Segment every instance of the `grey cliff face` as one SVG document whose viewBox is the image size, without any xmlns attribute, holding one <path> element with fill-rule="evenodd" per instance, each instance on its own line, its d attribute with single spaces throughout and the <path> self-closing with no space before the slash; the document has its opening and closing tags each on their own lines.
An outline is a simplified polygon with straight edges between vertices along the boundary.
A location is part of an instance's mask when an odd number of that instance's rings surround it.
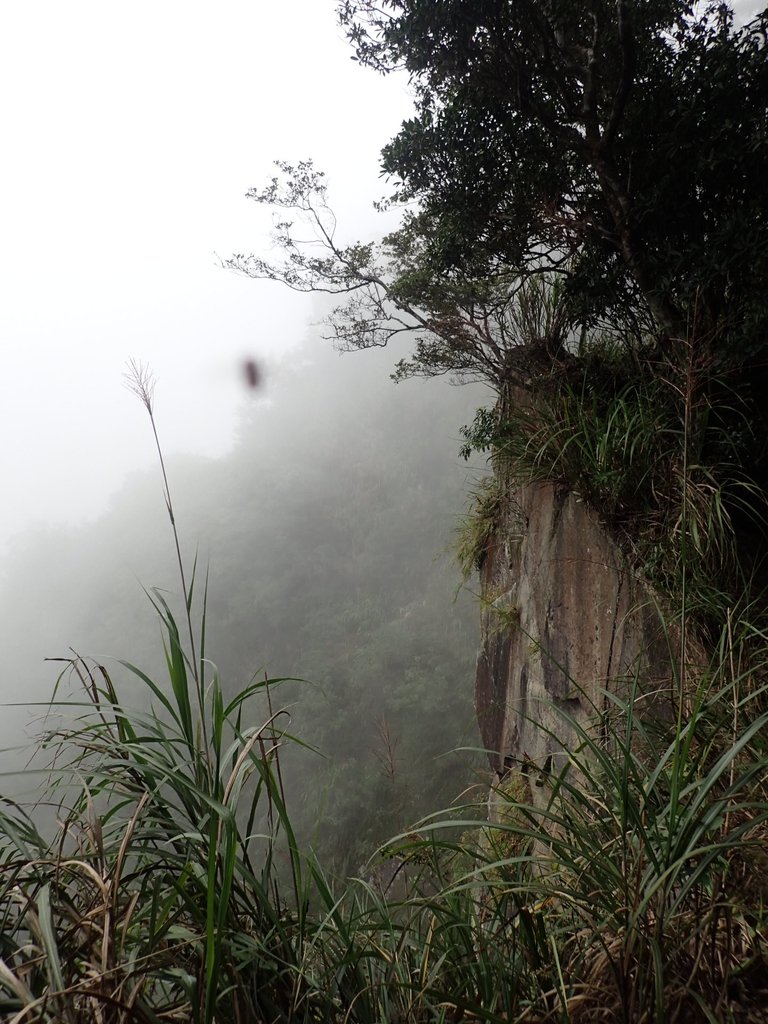
<svg viewBox="0 0 768 1024">
<path fill-rule="evenodd" d="M 670 686 L 669 653 L 650 597 L 633 578 L 618 548 L 594 515 L 579 499 L 548 484 L 511 485 L 482 566 L 482 636 L 476 676 L 475 703 L 483 743 L 498 774 L 515 767 L 529 774 L 534 797 L 543 772 L 556 771 L 578 739 L 571 720 L 583 728 L 598 729 L 611 704 L 606 691 L 626 695 L 635 676 L 640 680 L 646 704 L 660 710 Z"/>
</svg>

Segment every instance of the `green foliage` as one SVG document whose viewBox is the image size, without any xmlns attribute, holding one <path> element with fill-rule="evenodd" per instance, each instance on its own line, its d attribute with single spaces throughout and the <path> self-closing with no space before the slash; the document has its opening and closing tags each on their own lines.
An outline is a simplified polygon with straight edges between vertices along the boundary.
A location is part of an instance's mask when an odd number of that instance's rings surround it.
<svg viewBox="0 0 768 1024">
<path fill-rule="evenodd" d="M 305 884 L 279 781 L 278 749 L 284 741 L 281 707 L 258 726 L 243 726 L 251 702 L 280 681 L 260 681 L 226 701 L 215 666 L 209 664 L 203 706 L 195 709 L 188 651 L 181 648 L 176 621 L 166 606 L 159 605 L 169 655 L 167 686 L 163 687 L 129 665 L 147 691 L 143 710 L 124 707 L 105 668 L 76 660 L 71 665 L 83 683 L 82 701 L 69 707 L 77 716 L 71 724 L 44 737 L 41 749 L 50 755 L 50 767 L 39 769 L 47 784 L 46 799 L 58 801 L 58 830 L 52 839 L 44 840 L 24 813 L 6 810 L 3 815 L 3 858 L 7 868 L 2 889 L 5 1011 L 33 1021 L 155 1020 L 159 1014 L 202 1023 L 246 1013 L 263 1016 L 274 1003 L 288 1003 L 293 995 L 280 961 L 294 962 L 302 930 L 301 913 L 286 914 L 278 892 L 275 859 L 281 843 L 289 858 L 291 883 L 298 897 Z M 241 982 L 244 964 L 258 969 L 259 989 Z"/>
<path fill-rule="evenodd" d="M 56 834 L 43 836 L 25 810 L 6 801 L 0 815 L 0 1002 L 4 1016 L 19 1024 L 238 1020 L 370 1024 L 383 1020 L 445 1023 L 462 1015 L 486 1022 L 566 1019 L 585 1022 L 606 1013 L 621 1024 L 757 1020 L 763 1006 L 766 938 L 764 867 L 768 817 L 768 718 L 765 679 L 767 639 L 745 621 L 732 621 L 710 664 L 679 686 L 681 714 L 667 724 L 636 715 L 636 693 L 613 701 L 595 728 L 563 718 L 576 743 L 556 773 L 537 775 L 535 801 L 524 762 L 495 788 L 492 820 L 469 806 L 433 816 L 386 846 L 404 888 L 396 898 L 361 880 L 336 891 L 313 856 L 301 851 L 289 818 L 281 778 L 286 748 L 297 741 L 284 731 L 285 707 L 271 702 L 285 684 L 260 680 L 227 701 L 216 667 L 208 661 L 204 703 L 197 707 L 188 655 L 172 612 L 158 605 L 170 657 L 166 685 L 131 667 L 145 694 L 140 709 L 123 705 L 109 674 L 99 664 L 71 663 L 83 686 L 80 701 L 69 704 L 70 722 L 44 738 L 43 798 L 59 804 Z M 248 728 L 249 704 L 261 695 L 273 710 Z"/>
<path fill-rule="evenodd" d="M 501 516 L 511 500 L 495 474 L 482 479 L 471 496 L 470 506 L 456 532 L 455 548 L 457 560 L 465 581 L 479 571 L 487 554 L 489 545 L 499 526 Z"/>
<path fill-rule="evenodd" d="M 229 265 L 300 289 L 346 295 L 330 324 L 345 347 L 378 347 L 407 332 L 417 340 L 395 376 L 454 374 L 491 381 L 500 403 L 464 431 L 467 447 L 493 452 L 495 475 L 481 486 L 458 543 L 465 570 L 476 570 L 509 506 L 508 479 L 544 479 L 574 491 L 598 510 L 680 612 L 669 625 L 670 650 L 680 651 L 669 716 L 638 716 L 639 692 L 615 696 L 588 726 L 564 717 L 563 732 L 576 737 L 553 770 L 532 766 L 524 756 L 498 788 L 492 821 L 474 806 L 430 816 L 386 845 L 389 885 L 354 880 L 337 892 L 287 814 L 288 788 L 323 812 L 315 834 L 340 864 L 381 839 L 383 824 L 406 819 L 423 776 L 410 753 L 445 751 L 468 673 L 452 622 L 427 611 L 444 588 L 435 575 L 414 592 L 435 525 L 428 456 L 399 493 L 400 527 L 384 526 L 386 467 L 350 445 L 371 412 L 362 407 L 334 444 L 353 465 L 342 490 L 367 496 L 361 506 L 332 504 L 341 479 L 338 461 L 318 459 L 302 469 L 285 449 L 275 456 L 288 487 L 303 483 L 302 503 L 287 503 L 259 479 L 246 506 L 273 530 L 259 545 L 233 516 L 226 484 L 213 489 L 224 536 L 239 539 L 222 557 L 267 581 L 259 591 L 241 578 L 222 596 L 223 615 L 211 621 L 194 569 L 187 578 L 162 456 L 164 490 L 182 588 L 181 627 L 163 591 L 151 595 L 162 626 L 165 681 L 124 661 L 140 699 L 132 708 L 105 667 L 72 659 L 84 693 L 45 737 L 44 799 L 58 806 L 53 834 L 9 800 L 0 815 L 0 1011 L 16 1024 L 253 1021 L 348 1024 L 500 1021 L 743 1022 L 765 1013 L 765 845 L 768 834 L 767 642 L 760 620 L 734 610 L 745 562 L 764 550 L 764 414 L 759 374 L 766 338 L 765 12 L 745 29 L 734 29 L 728 5 L 674 2 L 574 4 L 347 0 L 339 9 L 361 61 L 384 71 L 404 62 L 416 88 L 417 113 L 384 152 L 385 169 L 398 177 L 397 198 L 419 204 L 383 244 L 339 246 L 322 176 L 305 162 L 252 196 L 285 212 L 276 229 L 286 260 L 279 266 L 239 255 Z M 309 691 L 303 744 L 287 730 L 291 685 L 252 676 L 252 647 L 231 640 L 256 622 L 268 654 L 333 689 L 335 705 Z M 313 727 L 340 756 L 330 782 L 306 760 Z M 309 222 L 322 249 L 306 253 L 291 230 L 296 212 Z M 713 656 L 688 657 L 692 614 Z M 151 381 L 135 366 L 133 387 L 153 417 Z M 229 664 L 222 673 L 207 656 L 211 636 Z M 364 593 L 354 560 L 380 585 Z M 230 691 L 224 678 L 258 680 Z"/>
<path fill-rule="evenodd" d="M 723 637 L 711 664 L 701 671 L 675 725 L 640 717 L 635 712 L 636 691 L 625 702 L 612 695 L 609 713 L 586 728 L 563 714 L 563 725 L 577 737 L 559 771 L 538 776 L 535 801 L 526 787 L 526 762 L 495 790 L 498 807 L 492 822 L 433 818 L 421 829 L 423 845 L 435 844 L 437 835 L 466 830 L 458 844 L 449 837 L 438 843 L 439 856 L 455 864 L 459 873 L 440 894 L 473 892 L 487 920 L 486 940 L 507 942 L 507 987 L 515 993 L 508 1019 L 581 1020 L 606 1019 L 627 1022 L 759 1020 L 765 969 L 765 887 L 758 878 L 768 826 L 766 690 L 754 682 L 765 677 L 766 642 L 744 621 Z M 503 937 L 496 930 L 498 920 L 506 922 Z"/>
<path fill-rule="evenodd" d="M 413 346 L 411 353 L 398 361 L 394 379 L 438 376 L 448 373 L 460 381 L 482 380 L 498 387 L 503 382 L 524 381 L 550 367 L 553 361 L 564 357 L 576 326 L 561 289 L 552 279 L 552 266 L 543 258 L 532 274 L 508 270 L 492 279 L 463 275 L 437 276 L 425 262 L 425 231 L 430 231 L 422 216 L 411 211 L 404 216 L 402 227 L 377 245 L 357 243 L 345 248 L 336 241 L 334 213 L 329 209 L 324 175 L 308 161 L 294 166 L 277 161 L 281 174 L 266 189 L 250 191 L 249 197 L 280 211 L 275 233 L 272 242 L 283 255 L 282 261 L 268 261 L 252 255 L 235 254 L 223 265 L 254 278 L 280 281 L 293 290 L 346 296 L 325 320 L 341 350 L 376 349 L 409 336 Z M 558 260 L 558 273 L 567 273 L 568 260 Z M 548 269 L 549 279 L 538 279 Z"/>
<path fill-rule="evenodd" d="M 715 375 L 710 364 L 698 362 L 693 344 L 689 347 L 684 365 L 649 363 L 644 359 L 613 355 L 608 363 L 602 350 L 578 372 L 550 379 L 530 395 L 514 394 L 494 410 L 479 410 L 472 425 L 464 428 L 465 450 L 491 450 L 498 480 L 494 486 L 502 495 L 509 480 L 551 482 L 577 495 L 590 505 L 620 543 L 644 578 L 677 602 L 685 574 L 688 591 L 687 611 L 719 632 L 727 608 L 746 594 L 759 594 L 766 505 L 761 465 L 763 441 L 747 400 Z M 495 529 L 491 515 L 483 531 L 490 538 Z M 475 557 L 482 560 L 481 543 Z"/>
<path fill-rule="evenodd" d="M 576 490 L 621 534 L 653 581 L 674 590 L 683 566 L 712 594 L 742 586 L 743 566 L 764 561 L 763 498 L 768 478 L 764 438 L 768 251 L 765 118 L 768 102 L 765 45 L 768 12 L 739 26 L 728 3 L 691 4 L 678 0 L 577 4 L 393 0 L 343 0 L 337 11 L 360 62 L 383 73 L 404 66 L 411 76 L 417 110 L 383 151 L 383 168 L 395 181 L 394 201 L 406 206 L 401 225 L 378 246 L 340 247 L 334 238 L 324 178 L 309 164 L 280 166 L 283 177 L 251 197 L 309 220 L 321 250 L 303 248 L 290 220 L 281 220 L 277 239 L 287 258 L 280 266 L 236 256 L 230 266 L 308 290 L 326 290 L 350 297 L 330 318 L 332 332 L 343 347 L 377 347 L 410 333 L 413 351 L 399 362 L 396 377 L 444 374 L 488 380 L 500 397 L 497 422 L 486 412 L 465 433 L 468 448 L 493 449 L 498 439 L 517 467 Z M 750 551 L 739 551 L 738 534 L 750 534 Z"/>
<path fill-rule="evenodd" d="M 674 339 L 686 336 L 688 311 L 695 307 L 707 332 L 727 324 L 729 347 L 742 359 L 754 345 L 764 345 L 766 244 L 765 117 L 768 94 L 765 55 L 766 12 L 743 28 L 735 28 L 730 5 L 715 2 L 693 6 L 681 0 L 547 4 L 488 0 L 470 5 L 461 1 L 393 0 L 382 6 L 369 0 L 343 0 L 339 15 L 360 61 L 382 73 L 405 66 L 415 92 L 417 110 L 383 151 L 383 168 L 395 180 L 397 201 L 417 203 L 423 273 L 430 282 L 476 281 L 493 280 L 510 269 L 519 274 L 570 258 L 566 273 L 581 323 L 609 322 L 628 334 L 644 324 Z"/>
<path fill-rule="evenodd" d="M 464 440 L 460 449 L 460 454 L 464 459 L 469 459 L 474 451 L 486 453 L 493 447 L 497 434 L 497 427 L 498 417 L 496 408 L 482 407 L 476 410 L 472 423 L 460 427 L 460 434 Z"/>
<path fill-rule="evenodd" d="M 465 430 L 465 449 L 500 450 L 526 477 L 550 480 L 575 490 L 609 522 L 651 581 L 674 593 L 684 571 L 709 604 L 724 590 L 732 599 L 756 564 L 761 573 L 766 545 L 762 524 L 767 476 L 765 389 L 768 245 L 765 117 L 768 104 L 765 10 L 746 25 L 736 25 L 730 5 L 716 2 L 692 6 L 681 0 L 579 4 L 393 0 L 343 0 L 338 14 L 360 62 L 379 71 L 408 68 L 417 111 L 383 151 L 383 168 L 395 182 L 393 202 L 405 204 L 401 225 L 378 246 L 338 247 L 331 231 L 325 181 L 309 164 L 280 166 L 284 177 L 252 198 L 309 219 L 322 250 L 303 250 L 290 221 L 281 221 L 282 266 L 237 257 L 230 265 L 289 285 L 350 296 L 330 318 L 332 333 L 344 347 L 375 347 L 412 334 L 412 352 L 399 362 L 395 377 L 444 374 L 486 380 L 499 394 L 499 409 L 483 413 Z M 464 565 L 479 564 L 483 545 L 470 540 Z"/>
<path fill-rule="evenodd" d="M 168 599 L 156 590 L 150 595 L 163 633 L 165 683 L 129 662 L 121 663 L 139 687 L 135 706 L 122 700 L 111 674 L 100 664 L 71 659 L 82 690 L 72 702 L 54 701 L 61 720 L 43 736 L 42 798 L 56 805 L 56 823 L 49 835 L 24 807 L 4 799 L 0 822 L 0 1006 L 13 1024 L 123 1024 L 169 1020 L 192 1024 L 237 1020 L 323 1024 L 444 1023 L 464 1017 L 488 1023 L 592 1019 L 607 1012 L 620 1023 L 742 1021 L 763 1008 L 767 932 L 763 872 L 768 828 L 768 637 L 745 617 L 730 616 L 709 664 L 682 664 L 671 693 L 673 715 L 638 716 L 638 692 L 616 698 L 587 725 L 563 717 L 563 730 L 577 738 L 555 769 L 534 769 L 524 756 L 495 790 L 491 821 L 473 805 L 430 816 L 381 850 L 393 868 L 389 882 L 350 881 L 337 890 L 297 834 L 287 809 L 284 765 L 300 742 L 288 731 L 287 680 L 258 680 L 230 694 L 207 651 L 208 597 L 184 566 L 167 478 L 164 490 L 183 591 L 181 629 Z M 390 792 L 397 778 L 398 741 L 380 718 L 378 762 Z M 395 646 L 387 641 L 380 649 L 379 677 Z"/>
<path fill-rule="evenodd" d="M 176 520 L 199 547 L 201 562 L 211 558 L 206 647 L 215 652 L 227 699 L 236 693 L 234 681 L 279 674 L 311 681 L 283 684 L 281 701 L 291 708 L 292 728 L 323 756 L 292 745 L 282 760 L 283 779 L 301 840 L 314 845 L 328 869 L 356 873 L 380 842 L 432 808 L 448 803 L 468 783 L 468 760 L 449 751 L 478 742 L 472 699 L 478 611 L 469 592 L 456 593 L 457 580 L 449 545 L 464 498 L 467 469 L 455 456 L 455 427 L 482 397 L 478 390 L 415 380 L 396 388 L 388 381 L 391 353 L 371 353 L 363 361 L 321 350 L 295 358 L 299 366 L 268 377 L 270 403 L 255 403 L 240 424 L 239 436 L 231 451 L 218 459 L 166 458 L 176 492 Z M 127 704 L 141 701 L 137 678 L 107 657 L 127 648 L 151 678 L 163 677 L 166 662 L 138 580 L 153 580 L 169 602 L 179 588 L 173 548 L 156 518 L 160 496 L 156 473 L 132 477 L 107 514 L 84 528 L 32 535 L 9 557 L 0 591 L 8 675 L 26 680 L 25 696 L 45 703 L 50 692 L 44 657 L 70 648 L 100 655 Z M 385 718 L 397 747 L 394 785 L 385 777 L 377 757 L 381 718 Z M 16 708 L 2 717 L 0 743 L 17 743 L 28 713 Z M 20 753 L 11 762 L 6 792 L 16 793 L 15 767 L 27 758 Z M 247 725 L 258 724 L 259 700 L 255 698 Z M 191 566 L 196 546 L 181 543 Z M 203 595 L 201 572 L 194 598 Z"/>
<path fill-rule="evenodd" d="M 489 822 L 480 832 L 478 838 L 478 855 L 483 864 L 482 871 L 483 877 L 490 890 L 507 883 L 516 881 L 518 876 L 517 866 L 530 851 L 531 842 L 527 832 L 529 822 L 527 812 L 520 808 L 530 808 L 532 800 L 529 780 L 526 774 L 517 769 L 512 769 L 491 788 L 489 799 L 490 810 Z M 499 865 L 499 869 L 490 871 L 486 868 L 491 863 Z M 511 871 L 505 870 L 506 865 L 514 865 Z"/>
</svg>

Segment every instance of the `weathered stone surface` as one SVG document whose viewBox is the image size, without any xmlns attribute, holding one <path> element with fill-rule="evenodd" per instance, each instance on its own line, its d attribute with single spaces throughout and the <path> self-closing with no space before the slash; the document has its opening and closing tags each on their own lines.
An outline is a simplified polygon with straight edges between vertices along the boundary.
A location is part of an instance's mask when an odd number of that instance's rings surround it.
<svg viewBox="0 0 768 1024">
<path fill-rule="evenodd" d="M 576 733 L 560 711 L 583 727 L 599 728 L 600 714 L 608 708 L 606 691 L 628 693 L 629 681 L 639 673 L 645 694 L 659 706 L 659 694 L 669 693 L 669 655 L 654 608 L 628 571 L 625 560 L 594 514 L 576 497 L 544 483 L 512 487 L 482 567 L 482 643 L 477 666 L 475 703 L 483 742 L 499 775 L 508 767 L 526 765 L 534 785 L 539 772 L 555 769 L 576 741 Z"/>
</svg>

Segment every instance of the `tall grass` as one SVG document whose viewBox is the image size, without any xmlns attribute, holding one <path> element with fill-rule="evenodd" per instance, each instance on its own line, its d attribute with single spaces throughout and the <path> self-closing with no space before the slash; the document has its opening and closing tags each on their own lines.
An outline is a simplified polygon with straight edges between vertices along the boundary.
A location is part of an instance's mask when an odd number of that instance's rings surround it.
<svg viewBox="0 0 768 1024">
<path fill-rule="evenodd" d="M 523 761 L 497 789 L 501 811 L 488 820 L 482 803 L 435 814 L 386 846 L 371 879 L 332 880 L 310 852 L 297 848 L 279 767 L 285 744 L 301 742 L 290 734 L 289 711 L 278 702 L 280 680 L 253 680 L 231 699 L 205 646 L 206 593 L 194 604 L 196 569 L 186 574 L 165 470 L 164 492 L 179 561 L 183 629 L 167 596 L 149 593 L 163 633 L 167 677 L 157 681 L 129 662 L 121 663 L 143 692 L 139 707 L 125 704 L 107 667 L 75 657 L 67 667 L 81 686 L 81 699 L 66 703 L 70 720 L 48 731 L 41 741 L 45 800 L 58 808 L 53 833 L 37 824 L 34 811 L 4 800 L 0 809 L 0 1015 L 12 1024 L 125 1024 L 129 1022 L 394 1024 L 609 1021 L 636 1024 L 761 1020 L 768 987 L 766 898 L 768 858 L 768 637 L 745 616 L 729 615 L 709 663 L 683 667 L 687 677 L 669 688 L 679 696 L 678 715 L 656 722 L 638 714 L 637 691 L 617 698 L 588 726 L 563 717 L 563 733 L 576 737 L 560 770 L 533 780 Z M 139 398 L 153 417 L 150 379 L 136 371 Z"/>
<path fill-rule="evenodd" d="M 756 478 L 755 463 L 765 444 L 757 435 L 748 403 L 719 377 L 709 359 L 699 354 L 695 338 L 662 364 L 642 359 L 641 355 L 604 349 L 598 338 L 579 365 L 544 380 L 528 396 L 518 392 L 503 396 L 494 411 L 479 410 L 473 425 L 463 428 L 465 456 L 473 449 L 491 451 L 501 485 L 512 481 L 552 483 L 578 495 L 590 505 L 630 557 L 636 571 L 675 603 L 684 592 L 686 614 L 718 634 L 727 610 L 753 583 L 754 563 L 746 574 L 740 535 L 764 536 L 767 509 L 764 489 Z"/>
<path fill-rule="evenodd" d="M 613 695 L 610 718 L 597 731 L 562 716 L 576 742 L 561 773 L 543 779 L 548 800 L 511 802 L 505 790 L 506 814 L 485 829 L 506 836 L 511 855 L 501 860 L 490 856 L 502 843 L 490 844 L 473 871 L 457 880 L 457 886 L 486 885 L 490 901 L 508 905 L 525 950 L 529 984 L 539 980 L 538 1013 L 551 1020 L 671 1021 L 744 1019 L 738 1013 L 762 1011 L 768 972 L 764 954 L 768 923 L 764 909 L 768 888 L 762 877 L 768 833 L 768 770 L 766 688 L 754 686 L 755 663 L 737 677 L 719 657 L 702 676 L 680 727 L 653 728 L 635 713 L 636 691 L 626 702 Z"/>
<path fill-rule="evenodd" d="M 266 1002 L 284 996 L 280 962 L 290 958 L 294 931 L 300 932 L 301 921 L 283 913 L 273 861 L 281 828 L 287 832 L 288 849 L 295 855 L 274 764 L 281 739 L 277 713 L 257 726 L 242 727 L 243 715 L 251 698 L 271 684 L 258 682 L 226 704 L 214 671 L 205 708 L 210 742 L 202 743 L 204 730 L 181 687 L 185 671 L 173 617 L 165 611 L 172 698 L 136 668 L 147 689 L 147 710 L 123 708 L 105 669 L 80 661 L 72 666 L 84 681 L 86 699 L 75 724 L 45 737 L 44 748 L 54 755 L 50 769 L 49 797 L 62 788 L 58 829 L 53 841 L 44 841 L 26 816 L 4 814 L 6 872 L 2 897 L 6 946 L 13 936 L 18 946 L 4 960 L 6 978 L 18 1003 L 17 1020 L 153 1020 L 165 1014 L 195 1021 L 212 1021 L 223 1005 L 234 1012 L 259 1003 L 239 983 L 242 962 L 258 958 L 265 985 L 259 999 Z M 259 806 L 268 801 L 267 830 L 253 832 Z M 270 950 L 268 959 L 259 954 L 265 941 Z M 296 863 L 295 885 L 303 885 Z M 12 997 L 5 1012 L 16 1009 Z M 245 812 L 244 826 L 236 819 Z"/>
<path fill-rule="evenodd" d="M 278 754 L 286 738 L 287 710 L 273 705 L 273 692 L 281 680 L 256 680 L 227 701 L 218 671 L 205 655 L 206 584 L 197 627 L 192 613 L 197 567 L 186 573 L 164 460 L 155 425 L 152 379 L 143 367 L 132 363 L 128 382 L 149 415 L 160 461 L 165 502 L 178 561 L 186 642 L 167 599 L 156 591 L 149 595 L 162 624 L 167 677 L 163 686 L 128 661 L 121 664 L 145 687 L 142 708 L 123 706 L 106 668 L 75 658 L 70 667 L 82 684 L 82 702 L 68 706 L 76 721 L 44 736 L 41 746 L 49 754 L 46 797 L 59 803 L 55 838 L 45 839 L 22 808 L 6 808 L 2 817 L 4 874 L 1 897 L 4 953 L 0 974 L 8 1019 L 43 1021 L 183 1019 L 193 1021 L 275 1019 L 303 997 L 304 985 L 299 963 L 304 943 L 308 879 L 315 868 L 301 859 L 286 810 Z"/>
<path fill-rule="evenodd" d="M 125 708 L 103 666 L 73 662 L 85 690 L 76 721 L 45 738 L 52 759 L 48 797 L 61 793 L 59 825 L 54 838 L 43 837 L 25 811 L 7 804 L 2 813 L 0 913 L 0 1010 L 7 1021 L 345 1021 L 369 1024 L 376 1021 L 735 1021 L 761 1006 L 766 979 L 768 786 L 766 687 L 754 684 L 766 667 L 763 657 L 740 667 L 732 639 L 727 638 L 691 696 L 681 728 L 653 729 L 618 697 L 598 731 L 564 720 L 579 741 L 559 775 L 543 777 L 547 800 L 526 800 L 523 787 L 500 787 L 506 811 L 490 823 L 474 808 L 433 816 L 384 850 L 404 886 L 397 900 L 370 881 L 329 881 L 312 857 L 296 848 L 278 772 L 281 745 L 293 741 L 281 726 L 281 707 L 246 727 L 249 716 L 277 693 L 277 682 L 257 681 L 227 703 L 213 668 L 206 693 L 204 731 L 169 676 L 165 689 L 135 669 L 148 695 L 144 709 Z M 172 674 L 177 633 L 172 615 L 161 606 Z M 460 840 L 470 829 L 483 830 L 493 842 Z"/>
</svg>

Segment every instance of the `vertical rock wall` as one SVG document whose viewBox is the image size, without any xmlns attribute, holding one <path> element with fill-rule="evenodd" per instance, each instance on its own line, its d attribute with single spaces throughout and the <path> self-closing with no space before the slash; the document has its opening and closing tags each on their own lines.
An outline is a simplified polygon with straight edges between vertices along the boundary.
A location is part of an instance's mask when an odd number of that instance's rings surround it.
<svg viewBox="0 0 768 1024">
<path fill-rule="evenodd" d="M 482 739 L 497 773 L 520 764 L 530 772 L 533 783 L 538 773 L 554 769 L 577 739 L 566 718 L 595 729 L 609 702 L 605 690 L 627 694 L 631 679 L 638 673 L 647 694 L 669 693 L 669 649 L 659 627 L 656 610 L 632 577 L 620 552 L 592 512 L 576 497 L 547 484 L 510 486 L 481 570 L 482 602 L 482 637 L 477 669 L 475 702 Z"/>
</svg>

